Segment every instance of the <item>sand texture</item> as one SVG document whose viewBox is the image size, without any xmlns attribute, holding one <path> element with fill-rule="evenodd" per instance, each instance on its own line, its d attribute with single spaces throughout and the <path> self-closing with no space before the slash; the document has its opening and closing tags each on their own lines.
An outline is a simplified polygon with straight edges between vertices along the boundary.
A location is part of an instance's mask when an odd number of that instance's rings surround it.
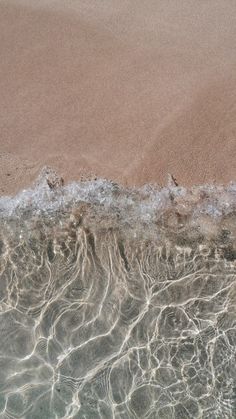
<svg viewBox="0 0 236 419">
<path fill-rule="evenodd" d="M 81 171 L 89 172 L 130 185 L 151 182 L 165 183 L 167 173 L 173 173 L 181 184 L 188 185 L 210 182 L 226 183 L 236 178 L 236 2 L 232 0 L 203 1 L 199 0 L 118 0 L 66 0 L 41 0 L 0 1 L 0 48 L 1 52 L 0 69 L 0 194 L 11 194 L 30 184 L 43 166 L 49 165 L 63 175 L 66 181 L 79 178 Z"/>
</svg>

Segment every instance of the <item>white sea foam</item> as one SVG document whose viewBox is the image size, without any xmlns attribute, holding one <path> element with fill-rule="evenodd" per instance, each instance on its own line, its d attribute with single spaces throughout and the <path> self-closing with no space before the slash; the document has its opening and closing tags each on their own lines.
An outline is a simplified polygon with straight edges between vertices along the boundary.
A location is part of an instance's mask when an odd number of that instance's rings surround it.
<svg viewBox="0 0 236 419">
<path fill-rule="evenodd" d="M 65 186 L 58 186 L 51 188 L 47 182 L 47 175 L 40 177 L 33 187 L 22 191 L 14 196 L 4 196 L 0 197 L 0 217 L 20 217 L 22 213 L 27 212 L 37 214 L 59 211 L 78 204 L 82 202 L 88 204 L 99 207 L 104 211 L 112 213 L 119 212 L 121 218 L 128 220 L 149 222 L 156 221 L 158 217 L 162 215 L 171 208 L 181 212 L 191 212 L 192 216 L 197 218 L 200 215 L 204 214 L 214 218 L 221 217 L 235 211 L 236 207 L 236 182 L 231 182 L 226 186 L 209 184 L 193 187 L 188 189 L 180 186 L 172 186 L 160 187 L 154 184 L 148 184 L 138 188 L 127 188 L 114 182 L 108 180 L 102 179 L 78 182 L 73 182 Z"/>
</svg>

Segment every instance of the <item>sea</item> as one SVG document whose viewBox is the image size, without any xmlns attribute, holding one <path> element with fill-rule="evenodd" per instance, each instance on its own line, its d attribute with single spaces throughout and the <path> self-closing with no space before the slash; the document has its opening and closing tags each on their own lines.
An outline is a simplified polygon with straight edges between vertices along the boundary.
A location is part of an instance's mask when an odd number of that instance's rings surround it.
<svg viewBox="0 0 236 419">
<path fill-rule="evenodd" d="M 152 184 L 137 188 L 126 187 L 105 179 L 85 180 L 64 185 L 59 182 L 48 181 L 48 176 L 44 174 L 31 188 L 21 191 L 15 197 L 0 197 L 0 418 L 51 419 L 189 419 L 236 419 L 236 183 L 232 182 L 225 186 L 210 184 L 187 188 L 171 183 L 164 187 Z"/>
</svg>

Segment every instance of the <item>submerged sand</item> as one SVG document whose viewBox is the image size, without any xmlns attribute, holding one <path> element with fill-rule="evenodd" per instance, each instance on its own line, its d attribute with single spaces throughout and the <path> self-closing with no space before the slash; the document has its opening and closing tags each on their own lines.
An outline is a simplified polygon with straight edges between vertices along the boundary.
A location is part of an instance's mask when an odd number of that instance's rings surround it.
<svg viewBox="0 0 236 419">
<path fill-rule="evenodd" d="M 1 50 L 0 73 L 0 175 L 1 179 L 0 194 L 10 194 L 30 184 L 43 165 L 50 165 L 64 175 L 66 181 L 79 178 L 81 171 L 95 172 L 98 176 L 110 178 L 128 185 L 150 182 L 164 183 L 167 172 L 173 173 L 181 184 L 188 185 L 215 181 L 225 183 L 235 178 L 236 136 L 236 53 L 235 49 L 236 29 L 236 3 L 232 1 L 189 1 L 115 0 L 91 1 L 8 0 L 0 2 L 0 40 Z"/>
<path fill-rule="evenodd" d="M 50 419 L 217 419 L 235 419 L 236 403 L 236 280 L 236 183 L 226 187 L 202 187 L 189 190 L 173 186 L 159 190 L 149 186 L 132 190 L 104 180 L 75 183 L 62 187 L 48 188 L 47 176 L 39 179 L 37 187 L 14 198 L 0 198 L 0 412 L 1 418 Z"/>
</svg>

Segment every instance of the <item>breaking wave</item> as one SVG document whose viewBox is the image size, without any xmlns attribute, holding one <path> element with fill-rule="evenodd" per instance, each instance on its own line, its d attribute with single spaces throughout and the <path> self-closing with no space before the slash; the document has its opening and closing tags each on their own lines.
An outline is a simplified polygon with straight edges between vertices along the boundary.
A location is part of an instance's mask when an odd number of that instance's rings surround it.
<svg viewBox="0 0 236 419">
<path fill-rule="evenodd" d="M 154 184 L 139 188 L 126 188 L 113 182 L 101 179 L 74 183 L 64 186 L 59 178 L 47 171 L 39 179 L 35 186 L 12 197 L 0 197 L 0 418 L 41 418 L 113 418 L 117 419 L 138 418 L 197 418 L 212 419 L 235 418 L 236 406 L 236 215 L 236 184 L 232 182 L 228 186 L 206 185 L 187 189 L 171 183 L 163 189 Z"/>
</svg>

